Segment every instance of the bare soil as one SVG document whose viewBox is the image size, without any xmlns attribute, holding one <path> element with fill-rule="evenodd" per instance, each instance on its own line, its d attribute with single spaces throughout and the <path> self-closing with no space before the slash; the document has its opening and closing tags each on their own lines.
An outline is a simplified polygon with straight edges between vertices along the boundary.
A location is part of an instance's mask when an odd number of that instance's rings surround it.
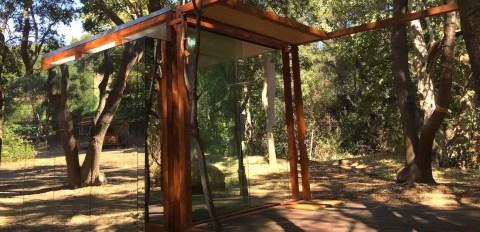
<svg viewBox="0 0 480 232">
<path fill-rule="evenodd" d="M 0 231 L 143 231 L 144 157 L 143 150 L 131 148 L 105 150 L 102 156 L 102 169 L 107 175 L 108 185 L 70 190 L 65 187 L 65 160 L 60 147 L 40 154 L 34 159 L 3 164 L 0 168 Z M 403 185 L 395 183 L 395 173 L 402 165 L 401 157 L 389 154 L 377 154 L 373 155 L 351 158 L 340 161 L 310 162 L 311 189 L 314 199 L 336 199 L 365 204 L 377 203 L 394 206 L 466 207 L 480 207 L 480 170 L 435 169 L 434 176 L 438 185 L 427 185 L 421 184 Z M 276 168 L 272 167 L 260 156 L 245 158 L 250 195 L 255 200 L 251 205 L 289 198 L 289 173 L 287 160 L 280 159 Z M 231 191 L 237 180 L 236 173 L 237 163 L 233 161 L 214 163 L 226 176 L 227 189 Z M 194 207 L 203 208 L 202 197 L 194 196 Z M 161 195 L 152 194 L 153 201 L 161 207 Z M 232 204 L 225 199 L 222 204 Z M 161 216 L 161 210 L 156 217 Z"/>
<path fill-rule="evenodd" d="M 480 181 L 480 170 L 443 169 L 443 168 L 434 167 L 433 175 L 437 183 L 433 185 L 421 184 L 399 184 L 395 183 L 395 179 L 396 171 L 402 167 L 403 161 L 401 156 L 390 154 L 374 154 L 376 155 L 364 156 L 342 160 L 342 161 L 311 162 L 310 169 L 313 197 L 317 199 L 335 199 L 365 203 L 383 203 L 391 205 L 409 205 L 439 207 L 480 207 Z"/>
<path fill-rule="evenodd" d="M 101 157 L 102 163 L 102 168 L 108 179 L 108 184 L 104 186 L 83 188 L 74 190 L 66 189 L 66 163 L 60 148 L 38 153 L 36 158 L 23 161 L 2 164 L 0 171 L 0 231 L 133 231 L 142 230 L 143 224 L 143 173 L 144 155 L 143 150 L 133 149 L 106 150 Z M 82 162 L 85 154 L 81 154 L 80 161 Z"/>
</svg>

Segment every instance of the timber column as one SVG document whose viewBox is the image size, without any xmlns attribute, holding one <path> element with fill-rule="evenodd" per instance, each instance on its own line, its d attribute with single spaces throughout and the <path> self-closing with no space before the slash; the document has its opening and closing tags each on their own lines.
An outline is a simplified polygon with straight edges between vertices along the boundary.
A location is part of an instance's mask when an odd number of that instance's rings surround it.
<svg viewBox="0 0 480 232">
<path fill-rule="evenodd" d="M 303 104 L 301 83 L 299 59 L 298 46 L 294 45 L 291 46 L 292 60 L 293 79 L 294 85 L 294 89 L 295 105 L 297 121 L 298 138 L 298 145 L 300 153 L 300 160 L 303 195 L 303 200 L 310 200 L 311 198 L 310 186 L 309 173 L 309 164 L 306 146 L 305 141 L 306 137 L 306 133 Z"/>
<path fill-rule="evenodd" d="M 295 128 L 293 114 L 293 109 L 292 84 L 290 64 L 290 56 L 288 47 L 287 48 L 282 49 L 282 66 L 284 86 L 285 105 L 285 109 L 287 130 L 287 134 L 288 152 L 290 172 L 290 184 L 292 200 L 293 199 L 299 200 L 299 194 L 298 171 L 298 167 L 297 163 L 298 159 L 296 151 L 295 134 Z"/>
<path fill-rule="evenodd" d="M 191 168 L 190 151 L 190 112 L 187 87 L 185 82 L 183 69 L 184 65 L 182 54 L 180 54 L 181 44 L 182 28 L 180 24 L 167 28 L 171 41 L 162 41 L 162 61 L 161 100 L 160 105 L 161 111 L 161 123 L 162 167 L 163 175 L 162 188 L 164 196 L 164 227 L 165 231 L 185 231 L 192 225 L 191 176 L 190 172 Z"/>
</svg>

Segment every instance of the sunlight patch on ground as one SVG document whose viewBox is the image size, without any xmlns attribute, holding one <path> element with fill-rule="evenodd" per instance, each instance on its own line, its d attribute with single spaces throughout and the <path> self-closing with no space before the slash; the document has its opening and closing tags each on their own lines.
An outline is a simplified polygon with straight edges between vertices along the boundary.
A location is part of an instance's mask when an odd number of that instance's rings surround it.
<svg viewBox="0 0 480 232">
<path fill-rule="evenodd" d="M 462 206 L 466 205 L 480 207 L 480 197 L 477 192 L 480 192 L 480 170 L 471 170 L 443 169 L 434 167 L 434 177 L 439 184 L 437 185 L 414 184 L 410 185 L 404 185 L 395 183 L 396 171 L 402 167 L 404 161 L 403 157 L 392 154 L 374 154 L 376 155 L 354 157 L 338 161 L 312 162 L 310 166 L 312 181 L 312 190 L 315 198 L 321 198 L 330 197 L 334 199 L 342 199 L 351 201 L 368 202 L 376 202 L 399 205 L 408 204 L 415 204 L 437 206 Z"/>
</svg>

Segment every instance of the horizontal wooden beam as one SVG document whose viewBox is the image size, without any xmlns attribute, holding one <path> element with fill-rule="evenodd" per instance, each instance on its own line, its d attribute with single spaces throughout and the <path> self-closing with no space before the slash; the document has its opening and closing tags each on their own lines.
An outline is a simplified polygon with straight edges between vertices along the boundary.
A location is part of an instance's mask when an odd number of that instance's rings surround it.
<svg viewBox="0 0 480 232">
<path fill-rule="evenodd" d="M 190 12 L 194 10 L 194 7 L 193 2 L 189 2 L 189 3 L 179 6 L 176 8 L 177 12 L 186 13 Z M 223 0 L 203 0 L 203 3 L 202 8 L 213 4 L 218 4 Z M 196 0 L 196 2 L 198 5 L 200 1 L 198 0 Z"/>
<path fill-rule="evenodd" d="M 429 17 L 447 13 L 452 12 L 458 10 L 458 4 L 454 3 L 444 5 L 417 12 L 406 14 L 399 17 L 391 18 L 384 20 L 365 24 L 353 27 L 342 29 L 327 33 L 327 36 L 325 40 L 337 38 L 361 32 L 369 31 L 371 30 L 388 27 L 393 25 L 406 23 L 414 20 L 423 19 Z"/>
<path fill-rule="evenodd" d="M 281 41 L 265 36 L 257 34 L 257 33 L 238 28 L 228 25 L 209 19 L 203 18 L 201 23 L 201 27 L 206 30 L 217 33 L 222 34 L 235 38 L 249 42 L 263 46 L 269 47 L 275 49 L 280 49 L 284 47 L 288 46 L 288 43 Z M 187 21 L 190 25 L 196 25 L 196 19 L 188 18 Z"/>
<path fill-rule="evenodd" d="M 173 14 L 168 12 L 167 13 L 159 15 L 133 25 L 105 35 L 78 45 L 76 46 L 42 58 L 42 70 L 46 70 L 50 67 L 52 63 L 65 59 L 71 58 L 75 60 L 81 58 L 85 54 L 89 54 L 90 50 L 111 44 L 115 46 L 121 45 L 127 37 L 159 25 L 163 23 L 169 22 Z"/>
</svg>

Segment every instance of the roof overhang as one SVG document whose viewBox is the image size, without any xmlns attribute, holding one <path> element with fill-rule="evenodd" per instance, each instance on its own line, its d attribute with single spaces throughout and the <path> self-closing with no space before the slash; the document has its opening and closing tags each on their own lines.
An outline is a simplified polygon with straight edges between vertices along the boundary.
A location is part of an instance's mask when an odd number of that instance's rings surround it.
<svg viewBox="0 0 480 232">
<path fill-rule="evenodd" d="M 235 0 L 204 0 L 201 26 L 204 29 L 262 45 L 278 49 L 291 45 L 298 45 L 307 43 L 311 41 L 317 41 L 325 39 L 328 36 L 326 32 L 304 25 L 295 21 L 264 10 L 240 2 Z M 194 7 L 192 2 L 176 8 L 178 12 L 194 15 Z M 190 24 L 195 24 L 195 19 L 191 17 L 187 19 Z"/>
<path fill-rule="evenodd" d="M 150 37 L 169 41 L 167 30 L 175 11 L 171 8 L 165 8 L 148 15 L 129 22 L 122 25 L 88 38 L 45 54 L 42 57 L 42 69 L 45 70 L 52 67 L 82 58 L 91 54 L 99 52 L 142 37 Z"/>
<path fill-rule="evenodd" d="M 202 29 L 274 49 L 281 49 L 291 45 L 298 45 L 327 38 L 326 32 L 301 24 L 293 20 L 239 2 L 235 0 L 203 0 Z M 177 7 L 176 11 L 172 8 L 166 8 L 112 29 L 73 44 L 45 54 L 42 58 L 42 69 L 45 70 L 54 66 L 66 63 L 122 44 L 143 37 L 150 37 L 169 41 L 167 30 L 172 25 L 181 23 L 177 13 L 184 13 L 188 16 L 187 21 L 190 25 L 195 24 L 193 2 Z"/>
</svg>

